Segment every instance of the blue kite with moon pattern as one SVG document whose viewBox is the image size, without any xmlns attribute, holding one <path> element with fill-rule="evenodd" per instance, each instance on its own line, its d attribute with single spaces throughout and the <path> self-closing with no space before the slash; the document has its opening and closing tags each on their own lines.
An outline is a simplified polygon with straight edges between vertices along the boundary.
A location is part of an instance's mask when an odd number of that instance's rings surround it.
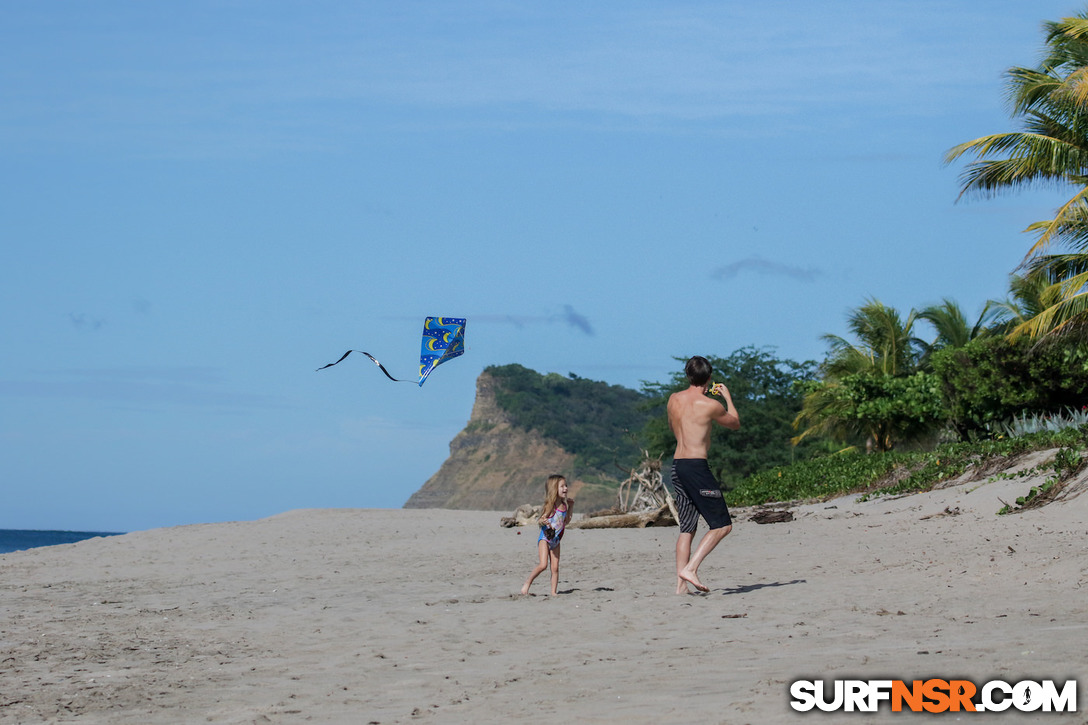
<svg viewBox="0 0 1088 725">
<path fill-rule="evenodd" d="M 418 385 L 421 387 L 427 378 L 435 368 L 447 361 L 465 353 L 465 338 L 466 318 L 444 317 L 426 317 L 422 335 Z M 389 379 L 398 382 L 415 382 L 410 380 L 401 380 L 393 377 L 380 362 L 369 353 L 364 351 L 348 350 L 341 358 L 318 369 L 322 370 L 337 364 L 353 352 L 359 352 L 374 362 Z"/>
</svg>

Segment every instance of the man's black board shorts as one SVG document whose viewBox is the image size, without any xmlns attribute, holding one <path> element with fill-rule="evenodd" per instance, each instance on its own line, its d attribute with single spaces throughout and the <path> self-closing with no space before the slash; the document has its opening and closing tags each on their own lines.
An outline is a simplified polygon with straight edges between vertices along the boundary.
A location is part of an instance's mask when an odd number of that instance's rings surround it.
<svg viewBox="0 0 1088 725">
<path fill-rule="evenodd" d="M 674 459 L 671 476 L 671 480 L 680 521 L 678 522 L 682 533 L 692 533 L 697 529 L 698 516 L 701 515 L 710 529 L 721 528 L 731 524 L 732 520 L 718 483 L 710 470 L 706 459 Z"/>
</svg>

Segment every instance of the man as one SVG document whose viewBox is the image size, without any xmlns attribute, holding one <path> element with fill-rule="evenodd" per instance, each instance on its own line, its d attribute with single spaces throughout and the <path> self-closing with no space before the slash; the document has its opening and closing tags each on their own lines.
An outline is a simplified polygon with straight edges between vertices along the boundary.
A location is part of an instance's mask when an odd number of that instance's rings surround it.
<svg viewBox="0 0 1088 725">
<path fill-rule="evenodd" d="M 671 478 L 679 518 L 680 532 L 676 546 L 677 594 L 688 594 L 688 583 L 703 593 L 710 590 L 697 577 L 698 568 L 706 557 L 731 530 L 731 519 L 720 488 L 707 463 L 712 425 L 717 424 L 732 430 L 740 429 L 740 421 L 726 386 L 720 383 L 711 385 L 712 366 L 707 359 L 695 355 L 684 365 L 689 387 L 670 396 L 667 406 L 668 421 L 677 441 Z M 699 515 L 703 517 L 710 530 L 703 536 L 695 553 L 690 554 Z M 708 392 L 722 397 L 726 405 L 706 396 Z"/>
</svg>

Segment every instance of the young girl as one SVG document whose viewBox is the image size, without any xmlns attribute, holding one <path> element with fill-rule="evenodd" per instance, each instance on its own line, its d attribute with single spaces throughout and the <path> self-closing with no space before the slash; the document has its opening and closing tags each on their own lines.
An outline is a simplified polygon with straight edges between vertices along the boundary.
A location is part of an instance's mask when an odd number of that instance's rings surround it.
<svg viewBox="0 0 1088 725">
<path fill-rule="evenodd" d="M 546 499 L 540 519 L 540 534 L 538 540 L 539 563 L 532 571 L 521 590 L 522 595 L 528 594 L 530 586 L 536 577 L 551 565 L 551 595 L 557 595 L 560 548 L 560 542 L 566 526 L 572 516 L 573 499 L 567 499 L 568 486 L 565 478 L 560 475 L 550 475 L 546 482 Z"/>
</svg>

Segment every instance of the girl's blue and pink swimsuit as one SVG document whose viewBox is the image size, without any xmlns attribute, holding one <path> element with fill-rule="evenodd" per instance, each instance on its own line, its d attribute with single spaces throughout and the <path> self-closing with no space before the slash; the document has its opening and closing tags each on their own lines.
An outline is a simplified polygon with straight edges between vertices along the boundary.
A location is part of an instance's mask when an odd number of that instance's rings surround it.
<svg viewBox="0 0 1088 725">
<path fill-rule="evenodd" d="M 550 549 L 554 549 L 559 545 L 565 529 L 565 519 L 566 509 L 557 509 L 547 521 L 547 525 L 541 525 L 538 541 L 546 541 Z M 553 532 L 551 536 L 547 535 L 549 531 Z"/>
</svg>

